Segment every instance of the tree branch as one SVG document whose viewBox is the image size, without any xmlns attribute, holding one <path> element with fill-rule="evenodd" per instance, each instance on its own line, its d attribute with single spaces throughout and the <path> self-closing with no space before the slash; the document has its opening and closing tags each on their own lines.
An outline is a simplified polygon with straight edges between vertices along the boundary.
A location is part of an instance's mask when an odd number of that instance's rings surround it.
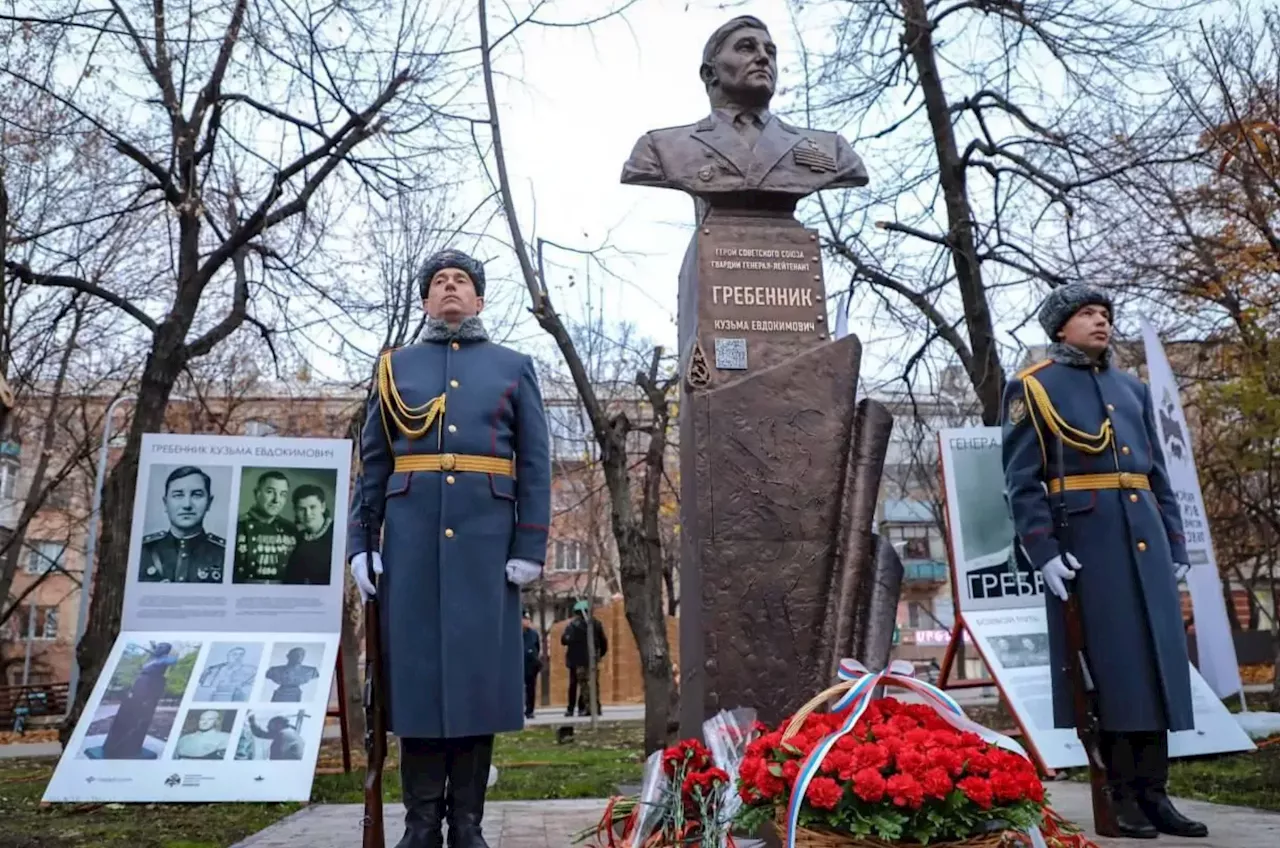
<svg viewBox="0 0 1280 848">
<path fill-rule="evenodd" d="M 95 296 L 120 309 L 138 321 L 150 331 L 155 332 L 158 328 L 157 322 L 130 301 L 117 294 L 88 281 L 68 275 L 38 273 L 25 264 L 14 261 L 5 261 L 5 267 L 19 279 L 31 285 L 67 288 Z"/>
</svg>

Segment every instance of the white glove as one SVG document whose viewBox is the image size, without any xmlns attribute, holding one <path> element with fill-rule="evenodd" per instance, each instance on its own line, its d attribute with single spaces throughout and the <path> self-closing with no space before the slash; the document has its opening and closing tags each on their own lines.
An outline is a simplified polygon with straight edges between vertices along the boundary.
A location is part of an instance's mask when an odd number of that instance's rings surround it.
<svg viewBox="0 0 1280 848">
<path fill-rule="evenodd" d="M 1066 601 L 1068 597 L 1065 581 L 1074 579 L 1076 572 L 1082 567 L 1072 554 L 1069 553 L 1052 558 L 1041 569 L 1042 576 L 1048 589 L 1062 601 Z"/>
<path fill-rule="evenodd" d="M 1190 565 L 1186 563 L 1180 563 L 1174 562 L 1175 583 L 1181 583 L 1187 576 L 1190 569 Z"/>
<path fill-rule="evenodd" d="M 505 570 L 507 579 L 514 584 L 522 587 L 534 581 L 540 577 L 543 569 L 541 565 L 531 561 L 520 559 L 511 559 L 506 564 Z"/>
<path fill-rule="evenodd" d="M 377 593 L 375 587 L 368 577 L 368 559 L 371 554 L 362 553 L 354 555 L 350 562 L 350 571 L 364 601 L 367 601 Z M 383 565 L 381 556 L 379 552 L 372 552 L 372 565 L 375 575 L 381 576 L 383 572 Z"/>
</svg>

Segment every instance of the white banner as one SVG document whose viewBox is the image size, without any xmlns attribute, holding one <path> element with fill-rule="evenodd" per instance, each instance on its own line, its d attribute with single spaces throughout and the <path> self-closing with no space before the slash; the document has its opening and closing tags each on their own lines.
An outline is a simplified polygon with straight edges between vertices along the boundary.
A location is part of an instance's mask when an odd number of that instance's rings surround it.
<svg viewBox="0 0 1280 848">
<path fill-rule="evenodd" d="M 1001 609 L 1042 606 L 1044 586 L 1040 573 L 1019 565 L 1014 552 L 1015 531 L 1006 501 L 1001 452 L 1001 431 L 999 427 L 971 427 L 939 431 L 940 453 L 945 484 L 947 530 L 957 583 L 959 610 L 963 614 L 982 609 Z"/>
<path fill-rule="evenodd" d="M 145 434 L 143 440 L 133 517 L 122 629 L 45 793 L 45 802 L 305 801 L 309 798 L 336 662 L 343 606 L 345 531 L 349 497 L 351 442 L 343 440 Z"/>
<path fill-rule="evenodd" d="M 964 617 L 984 660 L 1045 766 L 1051 769 L 1082 767 L 1088 764 L 1075 728 L 1054 728 L 1046 611 L 1042 605 L 1035 608 L 992 610 L 966 613 Z M 1169 755 L 1174 758 L 1253 750 L 1255 745 L 1194 667 L 1190 666 L 1193 706 L 1194 729 L 1169 734 Z"/>
<path fill-rule="evenodd" d="M 1171 484 L 1179 502 L 1190 568 L 1186 580 L 1193 608 L 1199 668 L 1207 683 L 1221 699 L 1242 690 L 1242 684 L 1234 644 L 1197 473 L 1191 436 L 1180 401 L 1176 381 L 1157 333 L 1145 319 L 1140 319 L 1156 422 Z"/>
</svg>

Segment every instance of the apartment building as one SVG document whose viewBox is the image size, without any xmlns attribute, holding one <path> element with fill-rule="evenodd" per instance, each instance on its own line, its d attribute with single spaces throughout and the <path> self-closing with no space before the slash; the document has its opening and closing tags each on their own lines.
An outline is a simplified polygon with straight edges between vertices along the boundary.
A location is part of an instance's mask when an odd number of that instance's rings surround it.
<svg viewBox="0 0 1280 848">
<path fill-rule="evenodd" d="M 79 618 L 86 538 L 100 445 L 106 431 L 109 468 L 114 462 L 130 419 L 131 402 L 127 399 L 116 403 L 109 422 L 103 417 L 118 395 L 105 393 L 66 400 L 61 418 L 86 422 L 82 428 L 58 427 L 43 485 L 32 491 L 46 421 L 45 408 L 40 402 L 15 412 L 0 439 L 0 544 L 20 534 L 20 543 L 8 546 L 17 563 L 8 600 L 1 609 L 10 615 L 0 628 L 0 685 L 58 683 L 69 679 Z M 552 384 L 544 387 L 553 455 L 553 524 L 545 578 L 526 590 L 526 604 L 536 621 L 545 615 L 547 626 L 568 617 L 575 602 L 589 597 L 597 607 L 621 598 L 608 498 L 594 442 L 577 397 Z M 365 397 L 362 389 L 304 379 L 277 383 L 254 379 L 239 384 L 182 393 L 169 403 L 166 432 L 229 435 L 346 438 Z M 626 409 L 631 420 L 642 426 L 652 417 L 639 397 L 627 396 L 609 403 L 611 409 Z M 678 518 L 673 494 L 665 506 L 664 533 L 675 534 Z M 24 508 L 31 498 L 39 498 L 39 507 L 23 529 L 20 524 Z M 631 439 L 637 458 L 647 446 L 646 435 L 637 431 Z M 678 486 L 675 446 L 669 454 L 668 473 Z"/>
</svg>

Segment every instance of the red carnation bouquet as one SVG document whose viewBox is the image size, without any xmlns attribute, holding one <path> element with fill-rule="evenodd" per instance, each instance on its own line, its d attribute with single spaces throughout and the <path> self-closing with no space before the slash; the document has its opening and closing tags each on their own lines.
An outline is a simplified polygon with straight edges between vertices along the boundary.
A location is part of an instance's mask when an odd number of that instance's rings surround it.
<svg viewBox="0 0 1280 848">
<path fill-rule="evenodd" d="M 799 816 L 799 827 L 898 844 L 952 842 L 1012 831 L 1020 832 L 1043 823 L 1046 793 L 1030 760 L 986 742 L 975 733 L 958 731 L 929 706 L 885 698 L 870 702 L 851 732 L 839 738 L 809 781 Z M 850 714 L 846 711 L 832 714 L 810 714 L 790 737 L 784 736 L 791 719 L 749 744 L 740 767 L 738 789 L 743 805 L 737 816 L 737 823 L 752 830 L 767 821 L 784 822 L 793 789 L 804 762 L 816 746 L 841 727 Z"/>
<path fill-rule="evenodd" d="M 702 725 L 708 745 L 698 740 L 684 740 L 650 756 L 645 767 L 644 781 L 638 798 L 612 798 L 599 825 L 577 835 L 575 843 L 590 842 L 599 848 L 665 848 L 677 846 L 697 846 L 701 848 L 731 848 L 734 844 L 730 831 L 742 801 L 737 793 L 738 773 L 746 747 L 764 728 L 756 722 L 754 710 L 721 711 Z"/>
</svg>

